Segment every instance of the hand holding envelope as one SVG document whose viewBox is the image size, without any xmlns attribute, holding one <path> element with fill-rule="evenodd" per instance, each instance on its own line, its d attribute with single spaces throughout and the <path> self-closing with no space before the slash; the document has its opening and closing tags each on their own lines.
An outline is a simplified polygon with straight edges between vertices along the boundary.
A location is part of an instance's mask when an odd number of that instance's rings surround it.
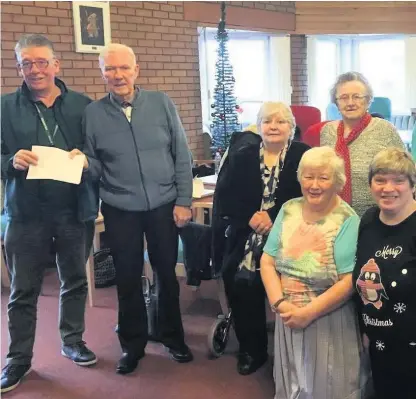
<svg viewBox="0 0 416 399">
<path fill-rule="evenodd" d="M 54 147 L 36 146 L 32 146 L 32 153 L 37 156 L 37 164 L 30 163 L 27 178 L 28 179 L 50 179 L 75 184 L 79 184 L 81 180 L 82 172 L 86 162 L 85 155 L 78 150 L 71 151 L 71 153 Z"/>
<path fill-rule="evenodd" d="M 21 149 L 14 155 L 13 160 L 13 167 L 17 170 L 27 170 L 30 164 L 36 165 L 38 160 L 38 159 L 37 155 L 32 152 L 32 151 Z"/>
</svg>

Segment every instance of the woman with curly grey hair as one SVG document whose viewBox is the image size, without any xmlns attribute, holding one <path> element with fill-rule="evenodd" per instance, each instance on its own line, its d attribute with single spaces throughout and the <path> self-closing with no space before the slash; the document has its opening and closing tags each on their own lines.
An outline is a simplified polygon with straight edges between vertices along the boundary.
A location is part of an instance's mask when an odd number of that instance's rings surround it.
<svg viewBox="0 0 416 399">
<path fill-rule="evenodd" d="M 332 102 L 336 104 L 342 116 L 342 121 L 330 121 L 322 128 L 320 136 L 320 145 L 334 147 L 338 155 L 342 157 L 345 163 L 345 169 L 347 181 L 340 195 L 345 201 L 351 205 L 360 217 L 374 203 L 367 189 L 367 173 L 370 162 L 378 152 L 390 146 L 404 149 L 404 145 L 394 126 L 388 121 L 378 118 L 373 118 L 368 111 L 373 99 L 373 91 L 367 79 L 360 72 L 347 72 L 338 77 L 330 92 Z"/>
</svg>

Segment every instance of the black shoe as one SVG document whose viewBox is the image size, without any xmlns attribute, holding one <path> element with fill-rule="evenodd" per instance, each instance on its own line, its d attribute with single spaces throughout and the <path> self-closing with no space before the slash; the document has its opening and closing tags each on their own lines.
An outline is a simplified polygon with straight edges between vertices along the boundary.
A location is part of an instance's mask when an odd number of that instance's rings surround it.
<svg viewBox="0 0 416 399">
<path fill-rule="evenodd" d="M 19 384 L 25 375 L 26 376 L 31 370 L 31 365 L 8 364 L 2 369 L 1 380 L 1 393 L 5 393 L 10 391 L 16 388 Z"/>
<path fill-rule="evenodd" d="M 66 357 L 72 360 L 76 364 L 82 366 L 89 366 L 94 365 L 97 361 L 96 355 L 90 350 L 86 347 L 85 342 L 81 341 L 81 342 L 75 344 L 67 345 L 63 345 L 61 350 L 61 354 Z"/>
<path fill-rule="evenodd" d="M 172 359 L 179 363 L 185 363 L 189 362 L 193 360 L 193 355 L 188 346 L 184 345 L 178 349 L 176 348 L 166 347 Z"/>
<path fill-rule="evenodd" d="M 239 354 L 238 358 L 237 369 L 238 373 L 242 375 L 248 375 L 254 373 L 258 369 L 264 364 L 265 364 L 268 358 L 267 354 L 262 356 L 254 357 L 245 352 Z"/>
<path fill-rule="evenodd" d="M 146 353 L 142 352 L 140 355 L 136 356 L 128 353 L 124 353 L 117 364 L 116 368 L 116 372 L 120 374 L 128 374 L 134 371 L 137 367 L 140 359 L 144 357 Z"/>
</svg>

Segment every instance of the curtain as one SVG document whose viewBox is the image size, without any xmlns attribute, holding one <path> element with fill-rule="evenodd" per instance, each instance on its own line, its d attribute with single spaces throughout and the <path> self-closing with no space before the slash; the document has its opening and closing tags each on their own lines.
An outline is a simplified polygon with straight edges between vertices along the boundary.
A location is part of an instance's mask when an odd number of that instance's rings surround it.
<svg viewBox="0 0 416 399">
<path fill-rule="evenodd" d="M 270 89 L 266 100 L 273 101 L 281 101 L 287 104 L 291 104 L 292 87 L 291 84 L 291 59 L 290 36 L 271 36 L 269 41 L 270 55 L 269 69 Z"/>
<path fill-rule="evenodd" d="M 405 38 L 405 71 L 406 93 L 406 104 L 408 108 L 416 109 L 416 36 L 410 36 Z"/>
</svg>

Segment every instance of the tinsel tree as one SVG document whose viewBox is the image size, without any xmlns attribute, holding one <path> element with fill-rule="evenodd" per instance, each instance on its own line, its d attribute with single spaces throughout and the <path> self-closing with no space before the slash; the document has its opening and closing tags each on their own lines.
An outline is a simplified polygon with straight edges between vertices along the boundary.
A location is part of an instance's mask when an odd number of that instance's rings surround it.
<svg viewBox="0 0 416 399">
<path fill-rule="evenodd" d="M 216 84 L 214 90 L 214 103 L 210 105 L 213 110 L 211 114 L 212 118 L 211 130 L 213 139 L 213 150 L 215 154 L 218 150 L 222 154 L 228 147 L 231 136 L 233 132 L 240 130 L 240 126 L 238 122 L 238 117 L 237 110 L 239 110 L 234 93 L 235 79 L 233 75 L 233 69 L 229 59 L 228 46 L 228 34 L 225 28 L 226 22 L 225 3 L 221 2 L 221 18 L 218 27 L 216 37 L 218 44 L 217 52 L 216 71 L 215 76 Z"/>
</svg>

